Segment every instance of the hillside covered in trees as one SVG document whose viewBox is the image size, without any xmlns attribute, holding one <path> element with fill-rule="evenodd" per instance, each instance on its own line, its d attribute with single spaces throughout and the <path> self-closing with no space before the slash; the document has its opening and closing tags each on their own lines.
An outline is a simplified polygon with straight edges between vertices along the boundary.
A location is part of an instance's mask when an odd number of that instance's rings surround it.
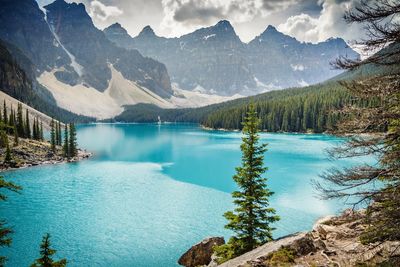
<svg viewBox="0 0 400 267">
<path fill-rule="evenodd" d="M 214 128 L 235 129 L 242 129 L 241 123 L 248 106 L 249 102 L 253 102 L 262 121 L 261 125 L 263 130 L 275 132 L 281 131 L 288 132 L 304 132 L 308 131 L 317 132 L 323 132 L 329 130 L 334 126 L 340 115 L 334 111 L 340 108 L 351 100 L 350 96 L 347 92 L 338 82 L 333 81 L 317 85 L 301 88 L 295 88 L 278 91 L 274 91 L 251 97 L 239 99 L 223 103 L 195 109 L 176 109 L 168 110 L 162 109 L 149 105 L 138 105 L 126 107 L 126 110 L 120 115 L 115 118 L 116 121 L 131 122 L 153 122 L 157 121 L 159 115 L 162 121 L 177 122 L 186 122 L 199 123 L 206 127 Z"/>
</svg>

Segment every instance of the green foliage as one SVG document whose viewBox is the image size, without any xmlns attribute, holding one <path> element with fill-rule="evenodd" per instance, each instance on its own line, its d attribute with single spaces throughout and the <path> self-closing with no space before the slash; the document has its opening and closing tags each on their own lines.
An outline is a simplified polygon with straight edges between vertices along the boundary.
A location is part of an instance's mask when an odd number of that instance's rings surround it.
<svg viewBox="0 0 400 267">
<path fill-rule="evenodd" d="M 74 124 L 72 123 L 70 123 L 69 126 L 69 146 L 68 144 L 69 157 L 75 157 L 77 154 L 77 144 L 76 129 Z"/>
<path fill-rule="evenodd" d="M 289 248 L 282 247 L 280 249 L 268 256 L 268 266 L 277 266 L 281 267 L 288 266 L 292 266 L 295 262 L 295 255 L 294 251 Z"/>
<path fill-rule="evenodd" d="M 51 147 L 54 153 L 56 150 L 56 127 L 54 119 L 52 119 L 50 123 L 50 139 Z"/>
<path fill-rule="evenodd" d="M 29 119 L 29 113 L 28 109 L 26 109 L 25 122 L 25 137 L 29 139 L 31 138 L 31 131 Z"/>
<path fill-rule="evenodd" d="M 10 236 L 13 232 L 11 228 L 7 227 L 7 223 L 4 219 L 0 219 L 0 247 L 9 247 L 11 244 L 12 240 Z M 22 188 L 10 182 L 7 182 L 1 175 L 0 177 L 0 201 L 5 201 L 7 200 L 7 196 L 4 191 L 6 191 L 19 192 Z M 4 256 L 0 256 L 0 266 L 4 266 L 6 259 Z"/>
<path fill-rule="evenodd" d="M 216 249 L 217 255 L 224 261 L 240 255 L 253 249 L 260 245 L 273 239 L 272 232 L 275 229 L 270 225 L 280 219 L 275 214 L 275 210 L 269 206 L 269 199 L 273 193 L 267 188 L 266 183 L 267 179 L 262 176 L 267 169 L 264 165 L 264 154 L 266 151 L 266 144 L 259 144 L 259 133 L 260 121 L 254 106 L 250 105 L 243 123 L 243 136 L 241 145 L 242 157 L 242 166 L 236 168 L 236 174 L 232 177 L 238 186 L 238 190 L 232 193 L 233 201 L 236 206 L 234 210 L 226 212 L 224 216 L 228 221 L 226 228 L 233 231 L 236 234 L 229 240 L 227 244 Z"/>
<path fill-rule="evenodd" d="M 8 118 L 6 105 L 6 101 L 4 99 L 3 106 L 3 123 L 7 125 L 8 123 Z"/>
<path fill-rule="evenodd" d="M 12 161 L 12 157 L 10 147 L 9 145 L 8 136 L 6 136 L 6 150 L 4 159 L 4 163 L 8 163 Z"/>
<path fill-rule="evenodd" d="M 56 250 L 52 249 L 51 246 L 50 238 L 50 234 L 46 233 L 48 234 L 45 234 L 42 240 L 42 242 L 40 246 L 40 253 L 41 257 L 35 260 L 35 262 L 30 266 L 33 267 L 64 267 L 68 264 L 66 259 L 62 259 L 58 261 L 54 261 L 52 257 L 56 252 Z"/>
<path fill-rule="evenodd" d="M 63 153 L 64 157 L 69 158 L 69 142 L 68 125 L 66 124 L 65 123 L 64 136 Z"/>
<path fill-rule="evenodd" d="M 58 131 L 57 140 L 57 145 L 61 146 L 62 144 L 62 136 L 61 123 L 62 122 L 58 121 L 57 126 L 57 133 Z"/>
<path fill-rule="evenodd" d="M 123 113 L 115 118 L 116 121 L 135 122 L 156 122 L 159 115 L 163 121 L 176 122 L 187 122 L 200 123 L 208 128 L 242 129 L 243 118 L 245 117 L 249 103 L 253 102 L 261 120 L 261 129 L 273 132 L 321 132 L 334 130 L 335 126 L 341 115 L 336 111 L 352 100 L 347 90 L 337 82 L 326 82 L 326 83 L 300 88 L 295 88 L 269 92 L 254 96 L 234 100 L 199 108 L 189 109 L 169 109 L 165 110 L 148 104 L 140 104 L 133 106 L 128 106 Z"/>
</svg>

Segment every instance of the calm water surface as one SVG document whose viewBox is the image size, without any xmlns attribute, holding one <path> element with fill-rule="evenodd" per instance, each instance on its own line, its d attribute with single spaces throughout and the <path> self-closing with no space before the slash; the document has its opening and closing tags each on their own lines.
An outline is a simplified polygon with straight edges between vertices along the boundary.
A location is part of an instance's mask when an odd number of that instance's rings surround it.
<svg viewBox="0 0 400 267">
<path fill-rule="evenodd" d="M 1 217 L 5 217 L 15 230 L 12 247 L 1 251 L 9 257 L 8 266 L 29 266 L 38 255 L 38 247 L 44 233 L 51 232 L 54 247 L 58 250 L 57 255 L 68 258 L 69 266 L 177 266 L 176 261 L 187 248 L 207 236 L 223 235 L 228 238 L 229 232 L 224 229 L 225 220 L 221 215 L 227 210 L 232 208 L 230 192 L 236 188 L 231 178 L 234 173 L 234 168 L 240 164 L 240 133 L 230 132 L 205 131 L 194 125 L 114 124 L 95 124 L 78 126 L 78 141 L 81 147 L 93 152 L 95 156 L 89 160 L 76 163 L 36 167 L 4 173 L 6 177 L 23 187 L 22 195 L 10 195 L 9 201 L 1 205 Z M 275 193 L 271 202 L 282 219 L 276 225 L 275 237 L 298 231 L 309 230 L 316 219 L 325 215 L 334 213 L 344 208 L 343 204 L 336 202 L 327 202 L 319 199 L 310 181 L 334 164 L 326 158 L 325 150 L 341 141 L 335 137 L 324 135 L 277 134 L 262 134 L 262 141 L 270 143 L 264 160 L 269 169 L 267 175 L 269 185 Z M 342 161 L 342 165 L 353 164 L 349 161 Z"/>
</svg>

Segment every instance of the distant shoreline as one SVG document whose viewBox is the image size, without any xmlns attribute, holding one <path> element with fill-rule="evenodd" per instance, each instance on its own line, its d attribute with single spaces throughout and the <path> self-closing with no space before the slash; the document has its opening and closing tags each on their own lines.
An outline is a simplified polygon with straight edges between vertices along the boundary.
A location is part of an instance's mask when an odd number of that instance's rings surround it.
<svg viewBox="0 0 400 267">
<path fill-rule="evenodd" d="M 78 149 L 77 156 L 68 159 L 62 155 L 62 147 L 57 145 L 55 153 L 51 148 L 51 144 L 46 141 L 40 141 L 25 139 L 20 138 L 20 144 L 16 147 L 10 147 L 13 159 L 8 163 L 4 163 L 3 155 L 5 154 L 5 149 L 0 149 L 1 153 L 0 162 L 0 173 L 3 172 L 15 170 L 37 166 L 46 165 L 51 165 L 71 162 L 75 162 L 87 159 L 93 155 L 92 153 L 82 149 Z M 13 140 L 13 137 L 9 137 L 10 140 Z"/>
</svg>

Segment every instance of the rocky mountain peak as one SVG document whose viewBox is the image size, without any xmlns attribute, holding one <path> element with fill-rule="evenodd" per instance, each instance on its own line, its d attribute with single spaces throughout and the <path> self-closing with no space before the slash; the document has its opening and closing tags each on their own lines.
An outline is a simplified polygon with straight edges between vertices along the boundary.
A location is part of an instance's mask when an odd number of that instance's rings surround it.
<svg viewBox="0 0 400 267">
<path fill-rule="evenodd" d="M 47 14 L 52 13 L 53 17 L 57 17 L 59 19 L 56 19 L 58 22 L 65 19 L 70 20 L 88 23 L 92 25 L 93 24 L 91 18 L 87 12 L 86 11 L 84 4 L 80 3 L 68 3 L 64 0 L 56 0 L 56 1 L 48 5 L 44 6 L 45 11 L 46 9 Z"/>
<path fill-rule="evenodd" d="M 229 21 L 225 20 L 221 20 L 216 24 L 215 25 L 210 27 L 209 29 L 216 34 L 220 34 L 224 36 L 237 36 L 235 31 L 233 27 Z"/>
<path fill-rule="evenodd" d="M 104 29 L 104 32 L 107 34 L 115 34 L 124 35 L 128 35 L 128 33 L 126 29 L 119 23 L 115 23 Z"/>
<path fill-rule="evenodd" d="M 145 26 L 139 34 L 138 37 L 145 37 L 147 38 L 152 37 L 156 37 L 156 35 L 154 31 L 151 27 L 152 26 L 149 25 Z"/>
</svg>

